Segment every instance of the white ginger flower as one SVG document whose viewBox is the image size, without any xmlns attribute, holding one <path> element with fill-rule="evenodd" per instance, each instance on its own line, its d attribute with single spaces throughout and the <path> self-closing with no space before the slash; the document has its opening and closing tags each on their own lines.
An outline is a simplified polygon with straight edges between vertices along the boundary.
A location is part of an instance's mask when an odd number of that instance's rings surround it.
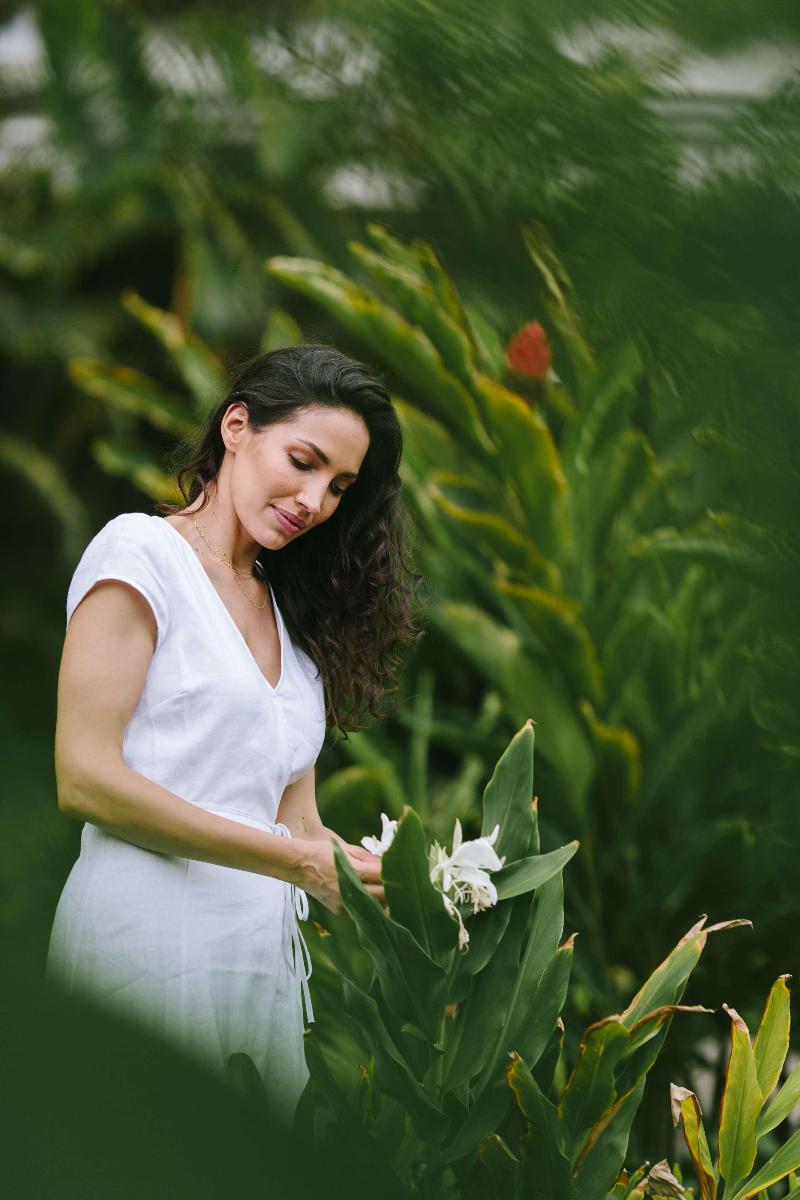
<svg viewBox="0 0 800 1200">
<path fill-rule="evenodd" d="M 361 838 L 361 844 L 369 851 L 378 856 L 382 856 L 392 843 L 394 838 L 398 822 L 395 820 L 390 820 L 385 813 L 381 813 L 382 831 L 380 839 L 372 836 L 366 836 Z"/>
<path fill-rule="evenodd" d="M 460 821 L 456 818 L 451 854 L 434 842 L 430 854 L 430 879 L 442 891 L 444 904 L 449 914 L 457 919 L 459 924 L 459 948 L 466 946 L 470 938 L 454 901 L 471 904 L 474 913 L 497 904 L 497 891 L 487 872 L 500 869 L 505 863 L 505 857 L 500 859 L 493 848 L 499 834 L 500 826 L 496 825 L 491 835 L 463 842 Z"/>
</svg>

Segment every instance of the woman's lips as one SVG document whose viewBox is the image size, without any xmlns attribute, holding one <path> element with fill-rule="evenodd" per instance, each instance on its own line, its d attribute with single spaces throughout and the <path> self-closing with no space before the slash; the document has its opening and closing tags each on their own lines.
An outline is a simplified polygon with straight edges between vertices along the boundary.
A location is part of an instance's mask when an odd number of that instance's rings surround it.
<svg viewBox="0 0 800 1200">
<path fill-rule="evenodd" d="M 303 528 L 303 523 L 277 507 L 273 506 L 275 512 L 278 520 L 284 529 L 290 532 L 297 532 Z"/>
</svg>

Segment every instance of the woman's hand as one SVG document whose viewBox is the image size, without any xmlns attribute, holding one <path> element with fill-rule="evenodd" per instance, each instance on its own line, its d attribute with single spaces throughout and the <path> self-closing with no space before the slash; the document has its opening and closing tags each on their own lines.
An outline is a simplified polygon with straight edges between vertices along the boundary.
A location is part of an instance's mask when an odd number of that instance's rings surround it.
<svg viewBox="0 0 800 1200">
<path fill-rule="evenodd" d="M 300 860 L 298 864 L 298 886 L 317 899 L 337 915 L 345 912 L 341 899 L 336 871 L 332 841 L 310 841 L 295 839 L 296 844 L 302 847 Z M 381 877 L 381 859 L 362 847 L 340 842 L 355 872 L 359 877 L 366 891 L 385 906 L 386 902 Z"/>
</svg>

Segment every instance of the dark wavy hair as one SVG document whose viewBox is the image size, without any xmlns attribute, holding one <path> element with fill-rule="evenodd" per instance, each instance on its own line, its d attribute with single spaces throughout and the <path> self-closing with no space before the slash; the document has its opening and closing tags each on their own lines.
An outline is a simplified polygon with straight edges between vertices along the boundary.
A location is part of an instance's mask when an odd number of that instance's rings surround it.
<svg viewBox="0 0 800 1200">
<path fill-rule="evenodd" d="M 292 641 L 310 656 L 324 682 L 327 722 L 345 733 L 362 728 L 366 716 L 386 716 L 389 695 L 397 689 L 402 645 L 422 636 L 413 616 L 421 577 L 410 567 L 410 524 L 400 496 L 399 464 L 402 452 L 402 433 L 387 390 L 366 367 L 330 346 L 314 343 L 273 350 L 250 359 L 237 367 L 228 392 L 195 439 L 180 444 L 170 461 L 187 506 L 205 492 L 204 509 L 226 452 L 219 426 L 230 404 L 239 401 L 246 406 L 250 425 L 256 432 L 286 420 L 315 405 L 346 409 L 362 417 L 369 433 L 369 446 L 356 481 L 345 491 L 333 515 L 278 551 L 262 550 L 257 561 L 273 587 Z M 181 504 L 158 503 L 162 516 L 182 511 Z M 187 492 L 185 477 L 192 478 Z"/>
</svg>

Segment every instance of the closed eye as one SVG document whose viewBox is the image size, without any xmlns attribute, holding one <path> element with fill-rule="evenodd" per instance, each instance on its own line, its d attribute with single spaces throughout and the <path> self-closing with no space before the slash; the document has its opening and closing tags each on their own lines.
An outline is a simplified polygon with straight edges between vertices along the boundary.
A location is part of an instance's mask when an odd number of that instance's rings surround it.
<svg viewBox="0 0 800 1200">
<path fill-rule="evenodd" d="M 305 462 L 297 459 L 289 453 L 289 457 L 292 463 L 298 470 L 307 471 L 314 469 L 314 464 Z M 341 488 L 336 484 L 332 482 L 330 485 L 330 489 L 334 495 L 339 496 L 343 495 L 346 489 Z"/>
</svg>

